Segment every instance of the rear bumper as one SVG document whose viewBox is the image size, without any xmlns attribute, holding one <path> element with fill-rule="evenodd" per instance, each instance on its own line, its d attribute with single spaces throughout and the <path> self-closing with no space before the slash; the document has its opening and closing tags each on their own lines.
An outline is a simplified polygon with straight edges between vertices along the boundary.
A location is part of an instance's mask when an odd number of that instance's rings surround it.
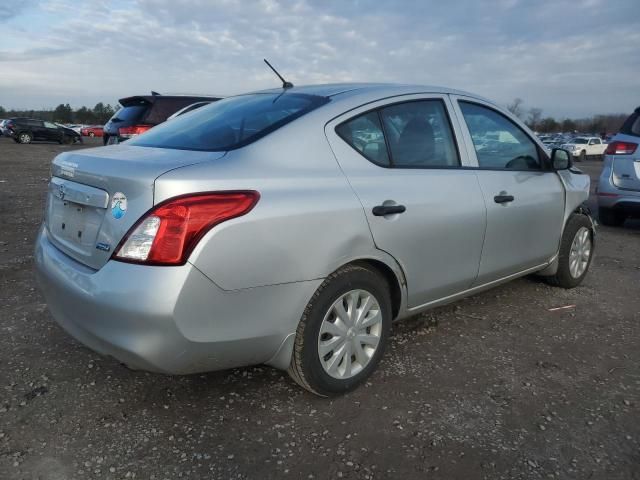
<svg viewBox="0 0 640 480">
<path fill-rule="evenodd" d="M 607 208 L 619 210 L 632 214 L 640 214 L 640 192 L 630 191 L 632 190 L 623 190 L 615 187 L 610 184 L 604 184 L 601 182 L 598 187 L 597 195 L 598 201 L 598 206 L 601 208 Z"/>
<path fill-rule="evenodd" d="M 41 229 L 35 248 L 36 276 L 54 319 L 68 332 L 82 343 L 100 353 L 112 356 L 133 368 L 172 374 L 194 373 L 264 363 L 276 356 L 287 335 L 294 332 L 307 302 L 321 281 L 303 282 L 235 291 L 223 291 L 189 263 L 179 267 L 151 267 L 110 261 L 98 271 L 90 269 L 62 253 L 48 240 L 45 229 Z"/>
</svg>

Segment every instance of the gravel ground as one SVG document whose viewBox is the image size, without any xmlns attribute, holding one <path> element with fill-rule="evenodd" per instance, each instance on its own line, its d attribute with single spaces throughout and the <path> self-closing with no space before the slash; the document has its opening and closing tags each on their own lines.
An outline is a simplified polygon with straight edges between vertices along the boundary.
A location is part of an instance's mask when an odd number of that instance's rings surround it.
<svg viewBox="0 0 640 480">
<path fill-rule="evenodd" d="M 583 286 L 569 291 L 552 288 L 530 277 L 395 325 L 392 342 L 380 367 L 367 384 L 353 393 L 331 400 L 317 398 L 297 388 L 285 373 L 263 366 L 201 375 L 174 377 L 132 371 L 83 347 L 54 323 L 33 281 L 32 246 L 42 213 L 50 159 L 62 150 L 82 148 L 45 144 L 20 145 L 0 137 L 0 479 L 68 479 L 281 478 L 576 479 L 640 479 L 640 239 L 640 222 L 628 222 L 624 229 L 599 228 L 596 257 Z M 602 164 L 592 160 L 580 166 L 595 179 Z M 548 308 L 568 305 L 576 307 L 552 312 Z"/>
</svg>

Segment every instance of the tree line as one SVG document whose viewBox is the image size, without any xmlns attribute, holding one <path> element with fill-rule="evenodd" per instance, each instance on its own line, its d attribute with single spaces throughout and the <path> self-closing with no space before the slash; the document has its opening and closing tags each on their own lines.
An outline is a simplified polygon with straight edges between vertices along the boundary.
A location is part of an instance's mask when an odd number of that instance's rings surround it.
<svg viewBox="0 0 640 480">
<path fill-rule="evenodd" d="M 25 117 L 60 123 L 71 123 L 103 125 L 109 120 L 116 110 L 112 105 L 99 102 L 92 108 L 88 108 L 84 106 L 74 110 L 69 104 L 60 104 L 54 109 L 30 110 L 17 110 L 15 109 L 7 110 L 0 105 L 0 118 Z"/>
<path fill-rule="evenodd" d="M 523 100 L 519 98 L 515 98 L 512 102 L 507 105 L 507 109 L 526 123 L 528 127 L 537 132 L 542 133 L 554 133 L 561 132 L 565 133 L 574 132 L 580 132 L 602 134 L 612 134 L 617 133 L 628 116 L 628 114 L 601 114 L 585 118 L 573 119 L 567 118 L 559 120 L 552 117 L 543 117 L 543 110 L 539 108 L 525 108 Z"/>
<path fill-rule="evenodd" d="M 516 98 L 506 106 L 510 112 L 523 120 L 532 130 L 542 133 L 569 132 L 610 133 L 617 133 L 628 116 L 627 114 L 616 114 L 596 115 L 586 118 L 574 119 L 566 118 L 559 120 L 552 117 L 543 117 L 543 110 L 539 108 L 532 108 L 526 109 L 522 98 Z M 105 124 L 117 110 L 112 105 L 99 102 L 93 108 L 81 107 L 75 110 L 67 103 L 58 105 L 55 109 L 29 110 L 7 110 L 0 106 L 0 118 L 27 117 L 60 123 Z"/>
</svg>

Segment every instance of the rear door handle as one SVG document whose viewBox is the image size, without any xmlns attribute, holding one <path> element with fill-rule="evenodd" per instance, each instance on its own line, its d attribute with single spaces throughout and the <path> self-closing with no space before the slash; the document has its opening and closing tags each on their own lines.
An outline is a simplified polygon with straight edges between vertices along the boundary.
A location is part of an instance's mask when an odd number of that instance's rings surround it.
<svg viewBox="0 0 640 480">
<path fill-rule="evenodd" d="M 494 196 L 494 201 L 499 204 L 506 203 L 514 201 L 514 196 L 510 195 L 501 195 L 503 194 Z"/>
<path fill-rule="evenodd" d="M 380 205 L 373 207 L 372 212 L 374 216 L 382 216 L 394 214 L 398 214 L 402 213 L 406 211 L 406 207 L 403 205 Z"/>
</svg>

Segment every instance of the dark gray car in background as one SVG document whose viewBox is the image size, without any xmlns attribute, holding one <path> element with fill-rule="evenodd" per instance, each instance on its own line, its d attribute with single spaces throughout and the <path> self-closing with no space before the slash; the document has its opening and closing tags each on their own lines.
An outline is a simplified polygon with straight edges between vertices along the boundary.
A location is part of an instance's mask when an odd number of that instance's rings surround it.
<svg viewBox="0 0 640 480">
<path fill-rule="evenodd" d="M 121 107 L 104 126 L 103 143 L 107 145 L 120 143 L 136 136 L 165 121 L 173 114 L 186 107 L 198 102 L 215 102 L 221 97 L 185 95 L 161 95 L 154 92 L 150 95 L 133 96 L 119 99 Z"/>
</svg>

